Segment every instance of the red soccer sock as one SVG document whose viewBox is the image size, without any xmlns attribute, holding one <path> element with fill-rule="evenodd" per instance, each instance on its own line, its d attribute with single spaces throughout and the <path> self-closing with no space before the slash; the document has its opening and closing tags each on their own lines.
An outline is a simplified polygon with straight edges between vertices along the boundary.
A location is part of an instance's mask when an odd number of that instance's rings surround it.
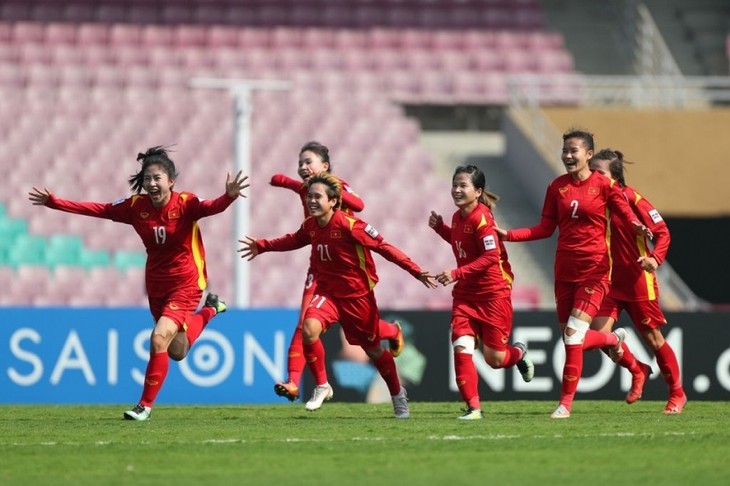
<svg viewBox="0 0 730 486">
<path fill-rule="evenodd" d="M 186 322 L 186 326 L 187 328 L 186 333 L 190 347 L 196 341 L 208 323 L 216 314 L 216 310 L 211 307 L 203 307 L 200 311 L 192 315 Z"/>
<path fill-rule="evenodd" d="M 302 332 L 301 328 L 297 327 L 291 341 L 288 352 L 288 380 L 298 386 L 301 380 L 301 376 L 306 363 L 302 341 Z"/>
<path fill-rule="evenodd" d="M 325 361 L 325 352 L 324 347 L 320 339 L 317 339 L 314 343 L 310 344 L 303 343 L 304 355 L 307 364 L 314 377 L 316 385 L 322 385 L 328 382 Z"/>
<path fill-rule="evenodd" d="M 507 345 L 505 352 L 505 356 L 499 368 L 509 368 L 515 365 L 522 357 L 522 352 L 520 349 L 510 345 Z"/>
<path fill-rule="evenodd" d="M 678 362 L 675 353 L 667 341 L 658 349 L 655 354 L 659 368 L 669 388 L 670 393 L 681 390 L 682 386 Z"/>
<path fill-rule="evenodd" d="M 570 411 L 578 385 L 583 365 L 583 350 L 581 345 L 565 345 L 565 349 L 566 359 L 563 371 L 560 402 Z"/>
<path fill-rule="evenodd" d="M 619 365 L 629 370 L 633 376 L 643 372 L 643 370 L 640 363 L 631 352 L 626 344 L 627 343 L 622 343 L 623 354 L 617 363 Z"/>
<path fill-rule="evenodd" d="M 397 395 L 400 391 L 401 387 L 394 358 L 389 350 L 384 350 L 381 356 L 377 360 L 373 360 L 373 363 L 388 387 L 391 396 Z"/>
<path fill-rule="evenodd" d="M 616 335 L 612 333 L 605 333 L 590 329 L 586 333 L 583 344 L 583 350 L 587 351 L 599 348 L 616 346 L 618 339 Z"/>
<path fill-rule="evenodd" d="M 381 319 L 379 322 L 379 335 L 381 340 L 394 339 L 398 336 L 398 328 L 395 324 L 385 321 Z"/>
<path fill-rule="evenodd" d="M 169 360 L 168 351 L 151 354 L 146 370 L 142 396 L 140 402 L 142 406 L 152 407 L 168 373 L 169 367 Z"/>
<path fill-rule="evenodd" d="M 468 407 L 480 409 L 480 398 L 478 392 L 478 379 L 476 369 L 473 360 L 473 355 L 466 353 L 454 353 L 454 363 L 455 367 L 456 383 L 463 400 L 465 401 Z"/>
</svg>

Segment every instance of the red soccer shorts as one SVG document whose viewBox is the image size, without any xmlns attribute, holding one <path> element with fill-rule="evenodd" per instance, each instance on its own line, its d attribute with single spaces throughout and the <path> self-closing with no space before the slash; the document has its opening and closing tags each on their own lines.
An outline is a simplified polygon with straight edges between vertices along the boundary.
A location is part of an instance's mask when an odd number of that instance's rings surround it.
<svg viewBox="0 0 730 486">
<path fill-rule="evenodd" d="M 352 298 L 335 298 L 319 292 L 312 300 L 304 315 L 305 320 L 311 318 L 319 320 L 325 330 L 337 322 L 341 325 L 348 343 L 368 349 L 380 345 L 379 328 L 380 316 L 374 293 L 370 292 L 362 297 Z"/>
<path fill-rule="evenodd" d="M 513 323 L 513 309 L 510 297 L 476 302 L 469 302 L 454 298 L 452 309 L 452 342 L 462 336 L 468 335 L 480 337 L 486 346 L 497 351 L 505 350 L 509 341 Z"/>
<path fill-rule="evenodd" d="M 631 301 L 617 300 L 607 295 L 597 315 L 600 316 L 608 316 L 616 321 L 623 310 L 626 310 L 636 328 L 640 333 L 644 334 L 650 330 L 657 329 L 667 323 L 666 319 L 659 305 L 658 300 Z"/>
<path fill-rule="evenodd" d="M 605 279 L 579 282 L 573 282 L 555 281 L 555 291 L 557 314 L 559 323 L 567 323 L 573 308 L 588 314 L 591 318 L 595 317 L 609 289 L 609 282 Z"/>
<path fill-rule="evenodd" d="M 163 297 L 148 297 L 151 313 L 156 323 L 162 316 L 168 317 L 175 322 L 179 331 L 184 331 L 184 325 L 189 318 L 197 309 L 201 303 L 203 291 L 196 287 L 187 287 L 182 289 L 178 289 Z"/>
</svg>

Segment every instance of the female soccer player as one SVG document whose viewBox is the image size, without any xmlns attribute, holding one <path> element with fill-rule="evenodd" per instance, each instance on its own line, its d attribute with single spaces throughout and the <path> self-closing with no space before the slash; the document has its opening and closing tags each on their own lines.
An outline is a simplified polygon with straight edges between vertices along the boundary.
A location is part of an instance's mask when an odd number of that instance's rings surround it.
<svg viewBox="0 0 730 486">
<path fill-rule="evenodd" d="M 305 363 L 305 354 L 311 357 L 313 366 L 317 367 L 317 375 L 324 377 L 324 383 L 328 383 L 325 364 L 325 350 L 318 334 L 309 336 L 307 342 L 303 342 L 302 329 L 303 317 L 306 309 L 316 292 L 316 277 L 310 265 L 305 282 L 299 319 L 291 340 L 288 352 L 288 377 L 286 381 L 276 383 L 274 387 L 275 393 L 292 401 L 299 399 L 299 386 Z M 298 174 L 302 181 L 298 181 L 282 174 L 273 175 L 270 182 L 272 186 L 286 188 L 299 194 L 303 208 L 305 218 L 309 216 L 307 205 L 308 181 L 311 177 L 324 171 L 330 174 L 332 167 L 328 148 L 317 141 L 309 141 L 300 150 L 298 164 Z M 341 200 L 340 210 L 349 215 L 364 210 L 364 202 L 350 187 L 347 182 L 338 178 L 341 184 Z M 397 357 L 402 350 L 404 343 L 402 331 L 398 325 L 381 320 L 380 325 L 381 339 L 389 339 L 392 354 Z"/>
<path fill-rule="evenodd" d="M 478 378 L 473 359 L 473 353 L 479 340 L 484 343 L 483 354 L 486 362 L 493 368 L 506 368 L 517 365 L 525 382 L 531 381 L 534 374 L 534 367 L 527 354 L 527 347 L 522 343 L 508 344 L 512 328 L 513 309 L 511 299 L 512 274 L 506 251 L 495 230 L 494 218 L 491 209 L 498 197 L 485 189 L 486 181 L 484 173 L 475 165 L 457 167 L 453 175 L 451 193 L 454 203 L 459 209 L 453 214 L 451 225 L 447 226 L 440 215 L 432 211 L 428 223 L 444 240 L 450 243 L 457 263 L 457 268 L 441 272 L 435 277 L 438 282 L 445 286 L 456 282 L 452 292 L 453 297 L 451 338 L 454 354 L 456 383 L 468 409 L 459 419 L 474 420 L 483 418 L 478 390 Z"/>
<path fill-rule="evenodd" d="M 536 226 L 506 231 L 498 229 L 500 236 L 507 241 L 526 241 L 547 238 L 559 227 L 555 264 L 555 294 L 558 319 L 565 347 L 566 359 L 563 372 L 560 403 L 550 417 L 556 419 L 568 418 L 583 367 L 583 350 L 620 346 L 626 334 L 625 329 L 618 329 L 611 334 L 590 330 L 590 324 L 608 290 L 610 279 L 610 260 L 607 247 L 608 229 L 607 211 L 616 212 L 622 220 L 635 227 L 637 231 L 651 238 L 651 231 L 637 220 L 617 185 L 608 179 L 590 170 L 588 162 L 594 153 L 593 135 L 585 131 L 571 130 L 563 135 L 562 161 L 568 173 L 553 180 L 547 189 L 540 223 Z"/>
<path fill-rule="evenodd" d="M 147 366 L 141 399 L 138 404 L 124 414 L 125 420 L 148 420 L 155 400 L 167 375 L 169 367 L 168 348 L 178 333 L 185 334 L 189 345 L 193 344 L 212 317 L 226 309 L 226 304 L 215 295 L 207 292 L 207 275 L 203 242 L 198 223 L 198 219 L 223 212 L 250 185 L 246 183 L 248 177 L 239 173 L 233 178 L 227 173 L 224 194 L 213 200 L 202 200 L 192 193 L 173 191 L 177 175 L 175 165 L 163 147 L 153 147 L 136 157 L 141 163 L 141 169 L 128 180 L 134 196 L 111 203 L 79 202 L 61 199 L 45 188 L 41 190 L 35 187 L 28 195 L 33 205 L 41 205 L 71 213 L 102 218 L 131 225 L 139 235 L 147 251 L 145 278 L 150 310 L 155 322 L 150 339 L 150 358 Z M 196 313 L 200 302 L 205 305 Z"/>
<path fill-rule="evenodd" d="M 362 347 L 386 382 L 391 395 L 396 418 L 409 418 L 406 390 L 401 386 L 392 354 L 380 346 L 380 317 L 373 289 L 378 280 L 371 251 L 374 251 L 407 271 L 429 288 L 435 288 L 432 277 L 397 248 L 385 242 L 382 237 L 372 226 L 340 210 L 342 185 L 339 180 L 330 174 L 323 172 L 308 179 L 307 205 L 311 216 L 304 221 L 298 231 L 272 240 L 256 239 L 247 236 L 242 240 L 241 257 L 250 260 L 267 251 L 288 251 L 311 245 L 311 264 L 317 279 L 317 291 L 305 311 L 302 329 L 305 344 L 311 335 L 318 335 L 336 322 L 340 322 L 348 342 Z M 312 360 L 307 355 L 307 361 L 318 385 L 304 408 L 311 411 L 320 408 L 323 402 L 332 398 L 333 389 L 312 366 Z"/>
<path fill-rule="evenodd" d="M 645 343 L 655 354 L 659 368 L 668 386 L 669 398 L 664 410 L 665 414 L 680 414 L 688 401 L 681 382 L 678 362 L 675 353 L 660 331 L 667 321 L 659 305 L 659 292 L 658 281 L 654 272 L 665 259 L 669 248 L 670 234 L 667 226 L 660 214 L 648 200 L 626 184 L 624 172 L 626 161 L 620 151 L 605 149 L 595 154 L 590 161 L 591 169 L 617 182 L 637 218 L 650 229 L 654 236 L 652 248 L 646 238 L 637 238 L 634 231 L 613 215 L 611 219 L 611 243 L 610 248 L 614 269 L 611 278 L 611 289 L 591 325 L 592 329 L 610 333 L 622 310 L 626 310 Z M 630 404 L 638 400 L 641 396 L 646 379 L 652 369 L 646 364 L 639 362 L 624 345 L 616 361 L 632 373 L 632 386 L 625 400 Z"/>
</svg>

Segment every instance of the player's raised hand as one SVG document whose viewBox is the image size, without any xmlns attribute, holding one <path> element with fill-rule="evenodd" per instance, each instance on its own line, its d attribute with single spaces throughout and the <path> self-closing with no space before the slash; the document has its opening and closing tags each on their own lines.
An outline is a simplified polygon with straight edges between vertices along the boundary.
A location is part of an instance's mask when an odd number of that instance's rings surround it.
<svg viewBox="0 0 730 486">
<path fill-rule="evenodd" d="M 241 253 L 240 258 L 246 258 L 249 262 L 259 254 L 258 248 L 254 239 L 248 236 L 243 239 L 238 241 L 244 246 L 236 251 Z"/>
<path fill-rule="evenodd" d="M 429 227 L 434 228 L 440 227 L 443 223 L 443 219 L 441 215 L 432 210 L 430 215 L 429 218 L 428 223 Z"/>
<path fill-rule="evenodd" d="M 45 187 L 41 190 L 35 187 L 33 187 L 31 192 L 29 192 L 29 199 L 33 205 L 45 205 L 50 198 L 52 193 Z"/>
<path fill-rule="evenodd" d="M 248 176 L 244 176 L 240 170 L 236 175 L 234 179 L 231 179 L 231 173 L 229 172 L 227 173 L 226 186 L 226 192 L 230 198 L 234 198 L 238 196 L 247 197 L 242 191 L 251 185 L 247 183 L 248 179 Z"/>
<path fill-rule="evenodd" d="M 434 289 L 438 286 L 433 282 L 434 276 L 432 275 L 427 271 L 422 271 L 417 278 L 420 281 L 428 288 Z"/>
</svg>

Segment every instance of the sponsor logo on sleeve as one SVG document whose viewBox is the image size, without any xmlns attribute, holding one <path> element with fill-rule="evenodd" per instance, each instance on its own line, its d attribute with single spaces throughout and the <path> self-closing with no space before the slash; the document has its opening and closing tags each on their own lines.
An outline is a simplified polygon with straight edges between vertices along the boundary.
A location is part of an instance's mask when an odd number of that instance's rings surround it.
<svg viewBox="0 0 730 486">
<path fill-rule="evenodd" d="M 483 242 L 485 250 L 492 250 L 496 249 L 497 245 L 496 246 L 496 241 L 493 235 L 488 235 L 484 237 L 483 238 Z"/>
<path fill-rule="evenodd" d="M 648 212 L 648 213 L 654 223 L 658 223 L 664 220 L 658 211 L 659 210 L 653 209 Z"/>
<path fill-rule="evenodd" d="M 374 239 L 378 237 L 379 234 L 377 230 L 369 224 L 368 224 L 364 230 L 370 237 Z"/>
</svg>

